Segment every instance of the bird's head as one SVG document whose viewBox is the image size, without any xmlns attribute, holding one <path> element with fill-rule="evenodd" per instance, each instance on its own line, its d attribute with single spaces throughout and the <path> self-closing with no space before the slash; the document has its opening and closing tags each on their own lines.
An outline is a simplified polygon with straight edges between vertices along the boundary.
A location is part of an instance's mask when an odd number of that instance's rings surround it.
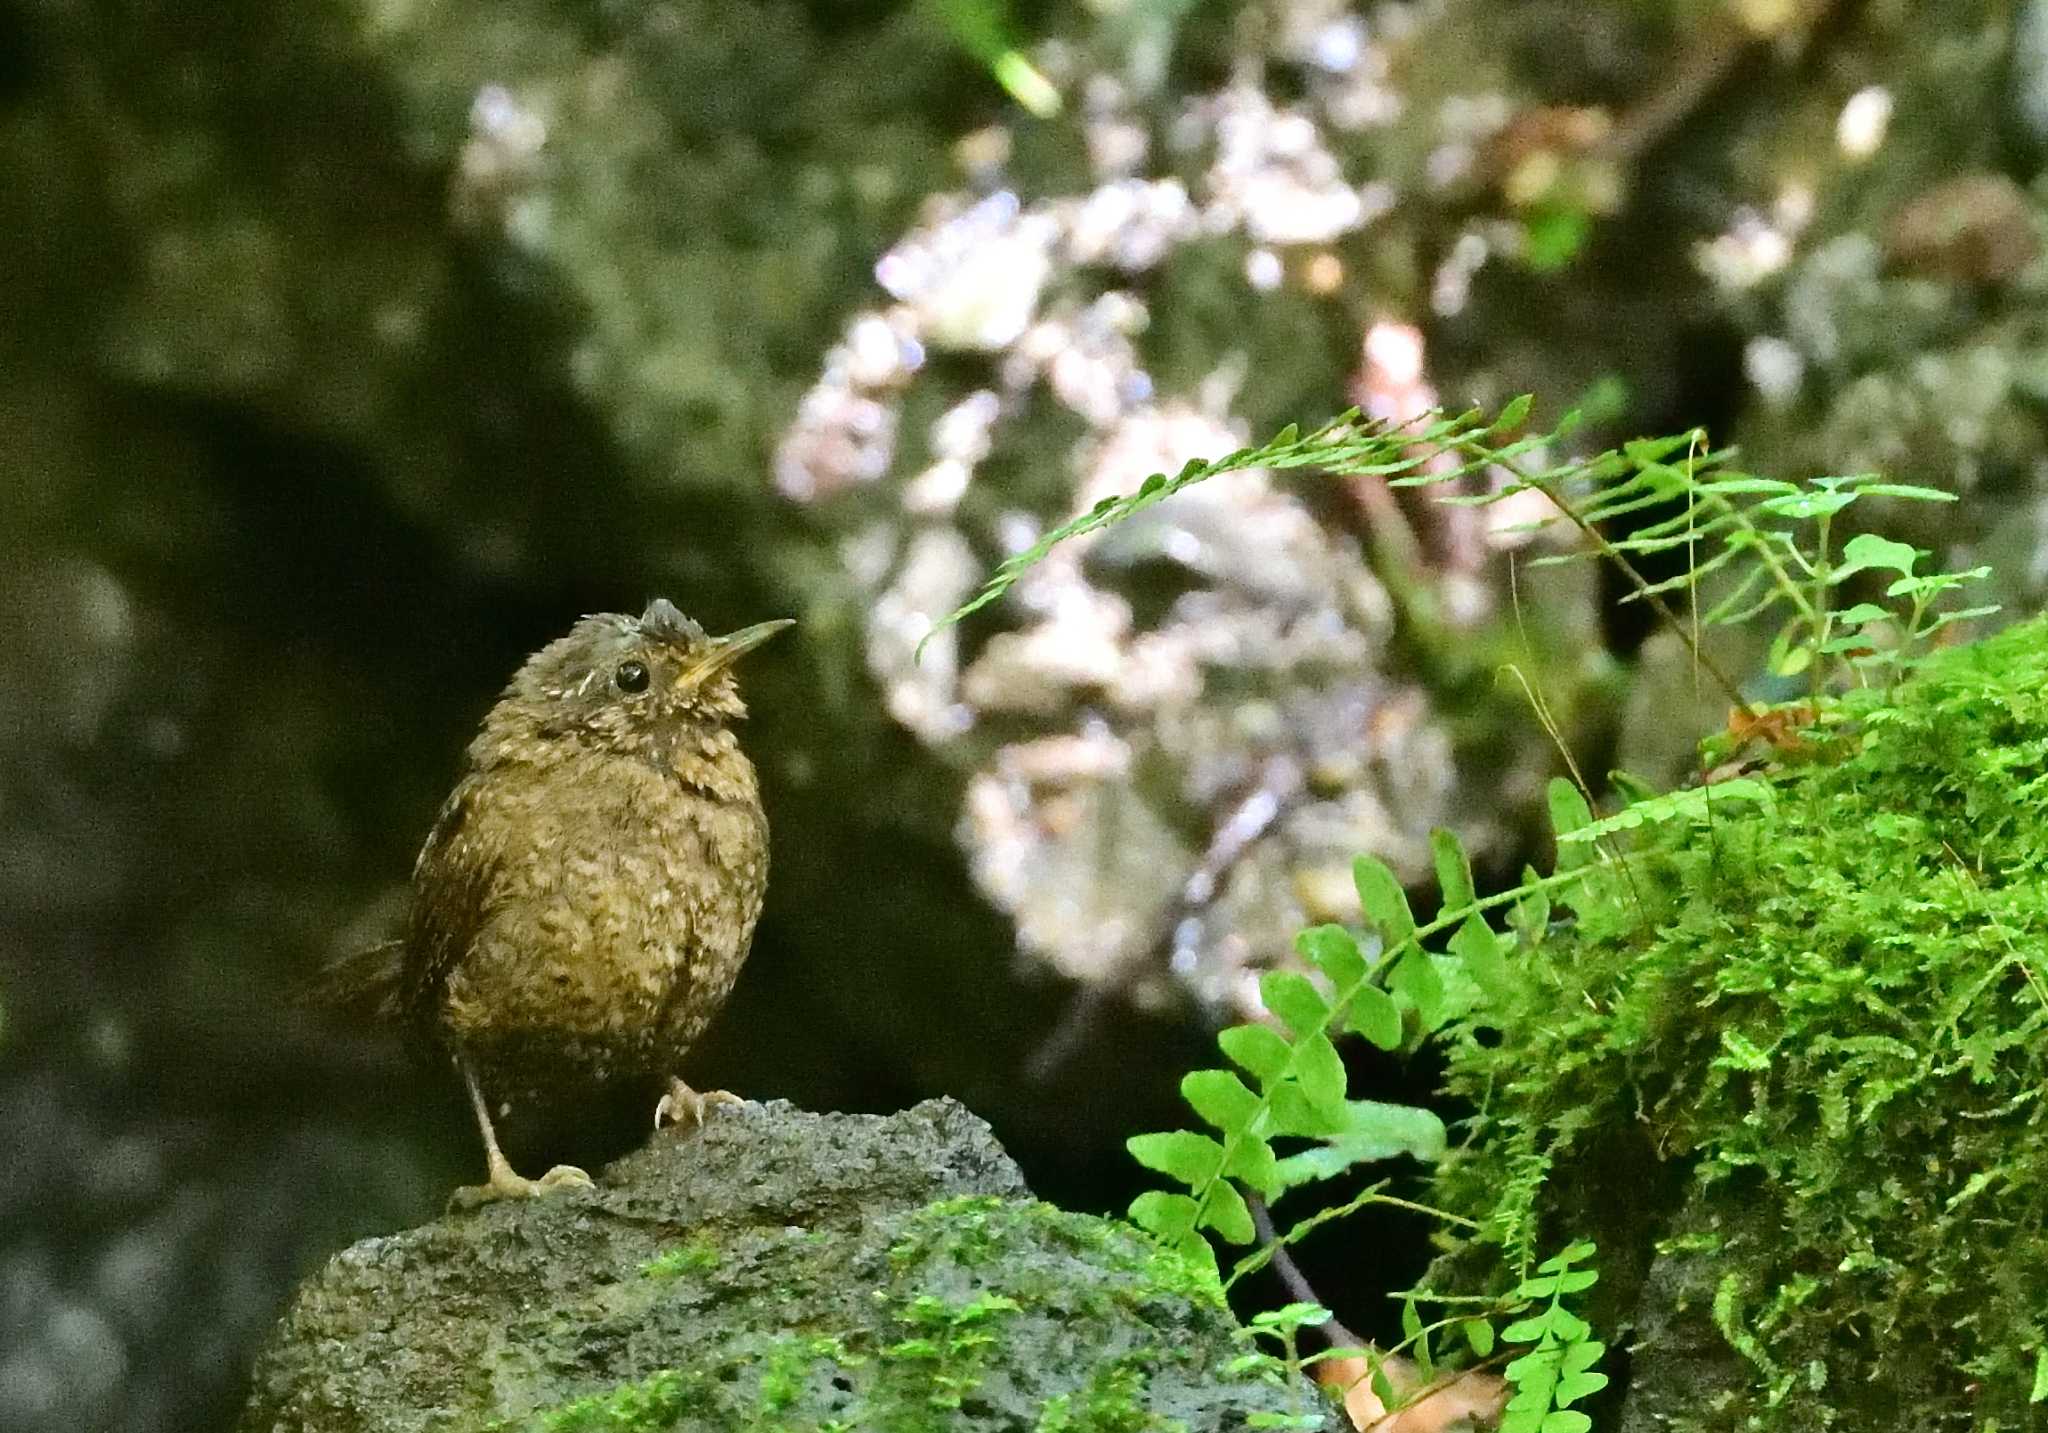
<svg viewBox="0 0 2048 1433">
<path fill-rule="evenodd" d="M 689 730 L 720 726 L 745 716 L 733 669 L 739 658 L 793 623 L 788 618 L 762 622 L 723 636 L 712 636 L 665 599 L 655 599 L 639 617 L 610 613 L 585 616 L 566 634 L 532 656 L 514 677 L 494 718 L 507 711 L 542 737 L 570 737 L 597 746 L 631 748 L 656 738 L 666 744 Z"/>
</svg>

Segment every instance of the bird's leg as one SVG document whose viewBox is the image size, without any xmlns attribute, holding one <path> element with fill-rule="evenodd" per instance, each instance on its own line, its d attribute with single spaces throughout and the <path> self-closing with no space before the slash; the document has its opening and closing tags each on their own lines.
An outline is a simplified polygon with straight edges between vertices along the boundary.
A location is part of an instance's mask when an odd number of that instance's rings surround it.
<svg viewBox="0 0 2048 1433">
<path fill-rule="evenodd" d="M 456 1061 L 464 1079 L 485 1146 L 489 1177 L 485 1184 L 460 1188 L 450 1197 L 452 1207 L 471 1208 L 501 1199 L 539 1197 L 567 1188 L 587 1188 L 593 1186 L 590 1176 L 580 1168 L 558 1164 L 538 1180 L 530 1180 L 516 1173 L 502 1154 L 483 1094 L 476 1078 L 466 1061 L 458 1055 Z"/>
<path fill-rule="evenodd" d="M 660 1098 L 655 1111 L 654 1124 L 657 1131 L 669 1124 L 701 1127 L 711 1106 L 719 1104 L 741 1105 L 746 1102 L 740 1097 L 724 1090 L 697 1092 L 678 1076 L 670 1079 L 668 1091 Z"/>
</svg>

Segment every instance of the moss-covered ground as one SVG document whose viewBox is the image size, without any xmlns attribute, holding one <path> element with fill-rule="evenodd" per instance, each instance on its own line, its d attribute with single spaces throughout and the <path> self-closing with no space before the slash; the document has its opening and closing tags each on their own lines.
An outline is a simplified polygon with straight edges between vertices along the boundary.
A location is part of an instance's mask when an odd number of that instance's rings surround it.
<svg viewBox="0 0 2048 1433">
<path fill-rule="evenodd" d="M 1190 1425 L 1153 1383 L 1222 1386 L 1230 1320 L 1214 1278 L 1121 1224 L 1012 1198 L 966 1196 L 934 1202 L 911 1215 L 885 1253 L 886 1277 L 872 1290 L 872 1309 L 831 1328 L 735 1342 L 693 1366 L 673 1369 L 494 1428 L 553 1433 L 743 1427 L 769 1433 L 926 1433 L 978 1427 L 1030 1427 L 1041 1433 L 1189 1433 Z M 646 1278 L 695 1280 L 686 1297 L 716 1296 L 719 1260 L 702 1239 L 677 1256 L 649 1261 Z M 1230 1421 L 1289 1404 L 1303 1426 L 1323 1427 L 1320 1404 L 1304 1387 L 1289 1392 L 1243 1379 L 1242 1404 Z M 1175 1328 L 1207 1335 L 1190 1340 L 1162 1335 Z"/>
<path fill-rule="evenodd" d="M 1630 1326 L 1637 1342 L 1629 1427 L 1647 1410 L 1678 1430 L 2048 1426 L 2031 1399 L 2048 1353 L 2048 871 L 2048 623 L 2033 621 L 1942 657 L 1890 695 L 1863 694 L 1806 751 L 1785 754 L 1767 778 L 1775 799 L 1629 832 L 1625 859 L 1532 954 L 1518 1007 L 1458 1034 L 1449 1085 L 1476 1110 L 1472 1141 L 1444 1165 L 1439 1185 L 1451 1207 L 1489 1213 L 1487 1231 L 1441 1266 L 1449 1280 L 1498 1284 L 1537 1241 L 1585 1234 L 1600 1240 L 1608 1333 Z"/>
</svg>

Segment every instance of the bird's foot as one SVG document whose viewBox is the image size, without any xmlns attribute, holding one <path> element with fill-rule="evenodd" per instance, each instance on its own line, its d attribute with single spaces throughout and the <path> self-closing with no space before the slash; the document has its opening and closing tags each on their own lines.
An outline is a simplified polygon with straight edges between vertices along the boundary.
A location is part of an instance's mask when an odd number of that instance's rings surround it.
<svg viewBox="0 0 2048 1433">
<path fill-rule="evenodd" d="M 671 1078 L 668 1091 L 661 1098 L 655 1110 L 654 1125 L 657 1131 L 668 1125 L 697 1127 L 703 1124 L 711 1106 L 720 1104 L 741 1105 L 745 1103 L 742 1098 L 724 1090 L 697 1092 L 680 1078 Z"/>
<path fill-rule="evenodd" d="M 588 1173 L 575 1166 L 557 1165 L 536 1181 L 519 1175 L 501 1161 L 493 1166 L 489 1180 L 483 1184 L 458 1188 L 450 1197 L 449 1208 L 467 1210 L 504 1199 L 540 1198 L 566 1190 L 593 1188 L 593 1182 Z"/>
</svg>

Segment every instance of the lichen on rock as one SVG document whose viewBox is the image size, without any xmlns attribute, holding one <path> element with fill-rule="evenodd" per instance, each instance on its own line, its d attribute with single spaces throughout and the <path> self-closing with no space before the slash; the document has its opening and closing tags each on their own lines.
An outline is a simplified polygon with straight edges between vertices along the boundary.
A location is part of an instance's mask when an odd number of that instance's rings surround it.
<svg viewBox="0 0 2048 1433">
<path fill-rule="evenodd" d="M 608 1169 L 594 1192 L 491 1207 L 346 1249 L 306 1286 L 258 1364 L 244 1433 L 394 1433 L 398 1430 L 758 1429 L 1042 1429 L 1100 1433 L 1235 1429 L 1260 1412 L 1339 1424 L 1313 1388 L 1224 1371 L 1242 1348 L 1215 1282 L 1125 1225 L 1036 1203 L 985 1126 L 956 1103 L 934 1100 L 892 1117 L 808 1114 L 781 1103 L 720 1110 L 695 1137 L 666 1136 Z"/>
</svg>

